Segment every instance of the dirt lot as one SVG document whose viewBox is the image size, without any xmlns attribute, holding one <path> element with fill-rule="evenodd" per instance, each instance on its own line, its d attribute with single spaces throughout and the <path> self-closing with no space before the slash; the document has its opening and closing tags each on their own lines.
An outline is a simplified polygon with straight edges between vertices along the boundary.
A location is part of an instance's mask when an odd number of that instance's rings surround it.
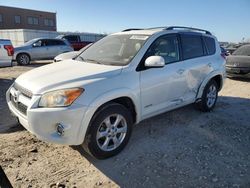
<svg viewBox="0 0 250 188">
<path fill-rule="evenodd" d="M 18 75 L 36 66 L 23 67 L 18 66 L 10 68 L 0 68 L 0 164 L 14 187 L 52 187 L 60 183 L 68 187 L 193 187 L 250 187 L 250 80 L 235 80 L 227 79 L 226 83 L 219 96 L 217 105 L 213 112 L 203 113 L 194 109 L 192 105 L 160 115 L 142 122 L 134 127 L 132 137 L 128 145 L 122 153 L 110 159 L 99 161 L 88 156 L 81 148 L 57 145 L 41 142 L 15 122 L 15 118 L 11 117 L 5 101 L 5 93 L 7 89 Z"/>
</svg>

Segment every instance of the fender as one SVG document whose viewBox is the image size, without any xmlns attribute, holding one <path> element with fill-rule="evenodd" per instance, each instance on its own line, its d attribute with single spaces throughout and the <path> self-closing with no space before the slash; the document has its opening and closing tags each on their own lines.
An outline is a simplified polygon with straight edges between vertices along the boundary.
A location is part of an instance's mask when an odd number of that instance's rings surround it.
<svg viewBox="0 0 250 188">
<path fill-rule="evenodd" d="M 13 60 L 17 60 L 16 59 L 18 55 L 23 53 L 28 55 L 30 58 L 31 61 L 32 59 L 32 57 L 30 53 L 24 50 L 23 51 L 19 51 L 18 53 L 13 55 Z"/>
<path fill-rule="evenodd" d="M 83 117 L 81 123 L 81 127 L 79 131 L 78 138 L 78 142 L 79 144 L 83 143 L 91 120 L 94 114 L 97 110 L 99 107 L 108 102 L 121 97 L 127 97 L 131 99 L 134 104 L 136 113 L 137 114 L 135 123 L 137 123 L 140 121 L 141 117 L 140 102 L 139 96 L 139 92 L 138 90 L 138 95 L 136 95 L 137 91 L 132 91 L 131 89 L 127 88 L 117 88 L 119 89 L 112 90 L 100 95 L 93 100 L 88 107 L 88 108 Z"/>
<path fill-rule="evenodd" d="M 223 75 L 220 70 L 215 70 L 217 71 L 214 71 L 207 75 L 208 76 L 204 79 L 199 88 L 196 96 L 196 100 L 200 99 L 202 96 L 204 89 L 209 81 L 214 77 L 219 75 L 220 76 L 222 81 L 221 86 L 222 88 L 223 82 Z"/>
</svg>

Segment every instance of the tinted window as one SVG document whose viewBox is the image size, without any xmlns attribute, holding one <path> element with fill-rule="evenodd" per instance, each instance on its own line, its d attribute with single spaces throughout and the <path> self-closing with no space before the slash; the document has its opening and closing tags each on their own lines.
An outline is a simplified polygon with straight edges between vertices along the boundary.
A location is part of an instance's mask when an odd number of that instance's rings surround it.
<svg viewBox="0 0 250 188">
<path fill-rule="evenodd" d="M 42 40 L 41 41 L 41 46 L 51 46 L 52 45 L 51 40 L 48 40 L 44 39 Z"/>
<path fill-rule="evenodd" d="M 208 55 L 212 55 L 215 54 L 216 49 L 215 46 L 215 40 L 213 38 L 209 37 L 203 37 L 206 47 L 207 47 Z"/>
<path fill-rule="evenodd" d="M 63 41 L 59 40 L 54 40 L 56 46 L 57 45 L 66 45 Z"/>
<path fill-rule="evenodd" d="M 146 57 L 153 56 L 160 56 L 164 58 L 166 64 L 178 61 L 179 59 L 179 53 L 178 40 L 176 36 L 165 36 L 157 39 L 151 46 L 147 52 Z"/>
<path fill-rule="evenodd" d="M 190 35 L 182 35 L 181 37 L 182 45 L 183 55 L 183 59 L 188 59 L 203 56 L 204 54 L 203 50 L 202 41 L 200 36 Z"/>
<path fill-rule="evenodd" d="M 65 36 L 64 38 L 68 40 L 70 42 L 78 42 L 78 37 L 76 36 L 71 35 L 73 36 Z"/>
<path fill-rule="evenodd" d="M 59 40 L 55 40 L 51 39 L 53 40 L 45 40 L 45 44 L 49 46 L 63 45 L 65 45 L 65 43 L 63 41 Z"/>
</svg>

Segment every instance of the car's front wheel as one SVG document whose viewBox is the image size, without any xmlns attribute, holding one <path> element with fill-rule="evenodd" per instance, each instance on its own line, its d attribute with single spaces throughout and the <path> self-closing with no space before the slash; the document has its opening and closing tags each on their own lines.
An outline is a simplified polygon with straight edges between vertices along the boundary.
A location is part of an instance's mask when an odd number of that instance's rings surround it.
<svg viewBox="0 0 250 188">
<path fill-rule="evenodd" d="M 30 59 L 29 55 L 28 55 L 25 53 L 20 53 L 22 54 L 18 54 L 17 57 L 17 63 L 20 65 L 26 65 L 30 64 Z"/>
<path fill-rule="evenodd" d="M 132 128 L 133 123 L 131 114 L 127 108 L 122 105 L 115 103 L 111 103 L 106 105 L 97 112 L 94 116 L 91 122 L 85 141 L 83 145 L 86 150 L 96 158 L 101 159 L 107 158 L 115 155 L 119 153 L 127 144 L 131 134 Z"/>
<path fill-rule="evenodd" d="M 197 105 L 200 110 L 205 112 L 210 111 L 214 108 L 217 100 L 218 94 L 218 86 L 216 81 L 212 79 L 213 80 L 210 80 L 204 89 L 201 100 Z"/>
</svg>

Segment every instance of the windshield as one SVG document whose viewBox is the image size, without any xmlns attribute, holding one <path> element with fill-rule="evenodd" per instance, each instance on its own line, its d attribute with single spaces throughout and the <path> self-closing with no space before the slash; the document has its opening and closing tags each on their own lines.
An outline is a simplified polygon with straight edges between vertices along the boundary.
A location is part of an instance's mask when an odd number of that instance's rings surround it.
<svg viewBox="0 0 250 188">
<path fill-rule="evenodd" d="M 250 56 L 250 45 L 246 45 L 239 47 L 234 53 L 233 51 L 233 55 L 246 56 Z"/>
<path fill-rule="evenodd" d="M 87 49 L 80 55 L 76 58 L 76 60 L 89 62 L 92 63 L 96 63 L 100 64 L 111 65 L 120 66 L 129 64 L 130 62 L 141 48 L 147 39 L 149 37 L 145 35 L 129 35 L 123 34 L 125 35 L 111 35 L 104 38 L 95 43 Z"/>
</svg>

